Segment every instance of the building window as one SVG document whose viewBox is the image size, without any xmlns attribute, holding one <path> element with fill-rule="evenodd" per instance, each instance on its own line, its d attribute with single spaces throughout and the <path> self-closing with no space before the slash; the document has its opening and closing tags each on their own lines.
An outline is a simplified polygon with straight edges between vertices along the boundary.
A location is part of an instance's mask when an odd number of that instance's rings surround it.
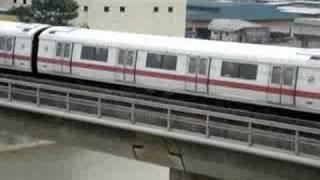
<svg viewBox="0 0 320 180">
<path fill-rule="evenodd" d="M 88 12 L 88 6 L 84 6 L 84 10 L 83 8 L 84 12 Z"/>
<path fill-rule="evenodd" d="M 146 68 L 147 67 L 160 69 L 169 70 L 176 70 L 177 60 L 177 56 L 169 55 L 162 55 L 158 54 L 148 53 L 147 56 Z"/>
<path fill-rule="evenodd" d="M 126 8 L 123 6 L 120 7 L 120 12 L 125 12 Z"/>
<path fill-rule="evenodd" d="M 27 4 L 27 0 L 23 0 L 23 4 Z"/>
<path fill-rule="evenodd" d="M 157 13 L 158 11 L 159 13 L 159 7 L 155 6 L 153 9 L 153 12 Z"/>
<path fill-rule="evenodd" d="M 100 48 L 88 46 L 82 46 L 81 55 L 81 59 L 88 60 L 96 61 L 107 62 L 108 56 L 108 49 L 106 48 Z"/>
<path fill-rule="evenodd" d="M 104 12 L 109 12 L 110 11 L 110 7 L 109 6 L 105 6 L 104 8 Z"/>
<path fill-rule="evenodd" d="M 168 12 L 171 13 L 172 13 L 174 9 L 171 5 L 169 8 L 168 6 Z"/>
<path fill-rule="evenodd" d="M 13 3 L 16 4 L 17 2 L 17 0 L 13 0 Z"/>
<path fill-rule="evenodd" d="M 226 77 L 234 78 L 238 78 L 248 80 L 256 80 L 257 76 L 257 72 L 258 66 L 256 65 L 250 64 L 236 63 L 228 62 L 224 62 L 223 61 L 222 66 L 221 76 Z"/>
</svg>

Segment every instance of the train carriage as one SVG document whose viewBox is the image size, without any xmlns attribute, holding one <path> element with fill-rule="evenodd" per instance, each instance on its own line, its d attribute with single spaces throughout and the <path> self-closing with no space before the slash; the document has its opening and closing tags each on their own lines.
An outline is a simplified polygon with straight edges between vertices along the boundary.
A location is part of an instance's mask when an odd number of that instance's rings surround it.
<svg viewBox="0 0 320 180">
<path fill-rule="evenodd" d="M 192 95 L 210 97 L 227 100 L 305 111 L 316 113 L 320 113 L 320 54 L 318 50 L 310 50 L 306 49 L 237 43 L 200 40 L 137 34 L 92 30 L 69 27 L 51 27 L 44 25 L 0 22 L 0 67 L 5 68 L 33 72 L 37 69 L 39 73 L 89 80 L 127 85 L 145 88 Z M 32 68 L 32 59 L 36 66 Z"/>
<path fill-rule="evenodd" d="M 30 24 L 7 22 L 0 22 L 0 67 L 4 67 L 8 69 L 12 69 L 25 71 L 32 72 L 32 55 L 37 53 L 37 47 L 33 46 L 34 41 L 37 40 L 37 35 L 46 28 L 48 27 L 48 25 L 34 24 Z"/>
</svg>

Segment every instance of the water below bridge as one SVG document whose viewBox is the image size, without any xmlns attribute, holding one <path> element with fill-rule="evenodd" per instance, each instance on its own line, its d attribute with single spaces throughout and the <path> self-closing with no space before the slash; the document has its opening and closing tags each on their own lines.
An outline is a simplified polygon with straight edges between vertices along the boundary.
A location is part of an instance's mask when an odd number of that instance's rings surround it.
<svg viewBox="0 0 320 180">
<path fill-rule="evenodd" d="M 5 180 L 87 180 L 147 180 L 151 179 L 156 180 L 165 180 L 169 179 L 169 168 L 164 167 L 127 159 L 103 153 L 96 152 L 73 147 L 54 144 L 31 148 L 2 152 L 0 154 L 0 179 Z"/>
</svg>

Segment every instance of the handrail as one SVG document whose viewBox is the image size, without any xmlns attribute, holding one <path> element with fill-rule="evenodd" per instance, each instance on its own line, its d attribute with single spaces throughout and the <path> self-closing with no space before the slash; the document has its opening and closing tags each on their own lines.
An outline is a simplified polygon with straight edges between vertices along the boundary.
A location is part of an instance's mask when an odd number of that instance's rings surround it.
<svg viewBox="0 0 320 180">
<path fill-rule="evenodd" d="M 166 129 L 170 131 L 178 126 L 180 129 L 184 127 L 181 122 L 192 126 L 188 128 L 197 129 L 196 125 L 204 128 L 204 132 L 200 132 L 206 137 L 209 138 L 213 136 L 212 128 L 220 128 L 220 130 L 227 131 L 230 133 L 242 133 L 246 135 L 247 139 L 246 144 L 250 147 L 255 144 L 254 139 L 256 135 L 263 135 L 267 138 L 271 131 L 264 130 L 257 126 L 272 128 L 283 131 L 290 131 L 289 134 L 283 133 L 284 137 L 277 138 L 285 141 L 288 140 L 288 135 L 292 139 L 294 147 L 292 150 L 296 156 L 301 156 L 301 147 L 302 141 L 306 142 L 305 137 L 301 134 L 307 134 L 316 136 L 320 136 L 320 130 L 315 128 L 305 127 L 283 123 L 254 118 L 222 113 L 199 109 L 150 101 L 100 93 L 68 88 L 60 87 L 44 84 L 32 83 L 23 81 L 0 78 L 0 91 L 4 91 L 7 93 L 7 97 L 3 97 L 9 101 L 15 100 L 14 94 L 35 98 L 35 104 L 40 107 L 46 99 L 51 99 L 59 102 L 64 103 L 63 109 L 68 112 L 72 113 L 72 109 L 71 104 L 76 104 L 96 109 L 95 115 L 100 119 L 104 116 L 103 112 L 106 101 L 111 101 L 128 104 L 125 106 L 116 103 L 117 108 L 114 110 L 127 110 L 130 115 L 129 121 L 133 124 L 136 124 L 140 120 L 135 117 L 139 114 L 141 107 L 153 108 L 160 111 L 156 115 L 166 122 Z M 175 119 L 178 117 L 182 117 L 182 115 L 176 115 L 177 112 L 187 115 L 196 115 L 201 116 L 200 118 L 194 117 L 185 117 L 185 119 Z M 225 120 L 231 122 L 238 122 L 242 124 L 242 126 L 230 124 L 227 122 L 220 122 L 218 126 L 216 120 Z M 150 114 L 146 113 L 145 116 L 152 116 L 152 112 L 150 110 Z M 191 131 L 187 129 L 181 129 L 185 131 Z M 6 89 L 2 87 L 6 85 Z"/>
</svg>

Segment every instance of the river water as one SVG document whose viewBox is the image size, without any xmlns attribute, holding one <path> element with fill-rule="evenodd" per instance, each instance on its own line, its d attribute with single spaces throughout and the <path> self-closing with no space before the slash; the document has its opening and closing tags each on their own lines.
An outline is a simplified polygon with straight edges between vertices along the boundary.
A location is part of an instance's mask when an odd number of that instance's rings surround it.
<svg viewBox="0 0 320 180">
<path fill-rule="evenodd" d="M 14 151 L 2 152 L 0 154 L 0 179 L 3 180 L 151 180 L 165 180 L 169 179 L 169 168 L 149 164 L 133 160 L 129 160 L 124 158 L 98 152 L 55 144 L 51 145 L 48 145 Z"/>
</svg>

